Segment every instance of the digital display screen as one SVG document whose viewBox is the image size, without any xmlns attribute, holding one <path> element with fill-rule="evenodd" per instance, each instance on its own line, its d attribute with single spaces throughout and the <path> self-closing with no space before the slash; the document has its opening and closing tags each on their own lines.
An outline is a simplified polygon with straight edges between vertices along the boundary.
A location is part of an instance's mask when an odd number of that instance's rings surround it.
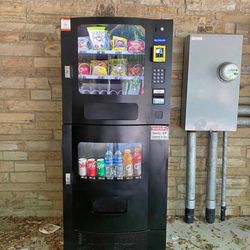
<svg viewBox="0 0 250 250">
<path fill-rule="evenodd" d="M 163 57 L 164 53 L 163 48 L 156 48 L 156 57 L 159 57 L 157 58 L 162 57 Z"/>
</svg>

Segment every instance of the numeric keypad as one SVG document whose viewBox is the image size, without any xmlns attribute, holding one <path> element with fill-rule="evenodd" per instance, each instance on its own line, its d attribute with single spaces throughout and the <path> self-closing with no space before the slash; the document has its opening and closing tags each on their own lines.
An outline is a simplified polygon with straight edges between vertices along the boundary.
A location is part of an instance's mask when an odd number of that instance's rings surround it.
<svg viewBox="0 0 250 250">
<path fill-rule="evenodd" d="M 153 70 L 153 75 L 152 80 L 154 84 L 164 84 L 165 80 L 165 69 L 155 68 Z"/>
</svg>

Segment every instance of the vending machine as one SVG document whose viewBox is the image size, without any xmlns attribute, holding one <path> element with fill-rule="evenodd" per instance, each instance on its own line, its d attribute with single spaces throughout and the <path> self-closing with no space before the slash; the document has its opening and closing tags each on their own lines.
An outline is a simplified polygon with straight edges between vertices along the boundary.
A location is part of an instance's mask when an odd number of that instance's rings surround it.
<svg viewBox="0 0 250 250">
<path fill-rule="evenodd" d="M 111 17 L 93 17 L 89 18 L 61 18 L 62 64 L 63 117 L 63 181 L 64 211 L 64 250 L 162 250 L 166 248 L 167 173 L 169 122 L 173 24 L 171 20 L 154 20 L 131 18 Z"/>
</svg>

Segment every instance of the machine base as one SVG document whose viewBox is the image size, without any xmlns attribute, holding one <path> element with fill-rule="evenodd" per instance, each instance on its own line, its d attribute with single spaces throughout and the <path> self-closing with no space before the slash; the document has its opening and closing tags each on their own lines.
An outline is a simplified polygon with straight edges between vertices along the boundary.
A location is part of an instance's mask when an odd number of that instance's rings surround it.
<svg viewBox="0 0 250 250">
<path fill-rule="evenodd" d="M 68 246 L 63 248 L 66 250 L 116 250 L 164 250 L 166 249 L 166 231 L 162 230 L 153 230 L 137 232 L 125 233 L 94 233 L 78 231 L 76 229 L 74 236 L 75 238 L 72 246 Z"/>
</svg>

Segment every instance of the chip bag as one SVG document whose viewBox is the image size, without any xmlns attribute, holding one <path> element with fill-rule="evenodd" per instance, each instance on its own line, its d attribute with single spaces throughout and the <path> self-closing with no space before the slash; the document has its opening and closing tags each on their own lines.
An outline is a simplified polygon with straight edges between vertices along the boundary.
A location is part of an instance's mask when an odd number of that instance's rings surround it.
<svg viewBox="0 0 250 250">
<path fill-rule="evenodd" d="M 89 75 L 90 73 L 90 67 L 89 63 L 80 63 L 78 66 L 78 74 L 81 75 Z"/>
<path fill-rule="evenodd" d="M 83 37 L 78 37 L 78 52 L 82 52 L 82 51 L 90 49 L 89 48 L 89 37 L 87 36 Z"/>
<path fill-rule="evenodd" d="M 124 51 L 127 50 L 127 39 L 122 37 L 117 36 L 113 36 L 113 38 L 111 42 L 112 46 L 112 50 L 120 51 Z"/>
<path fill-rule="evenodd" d="M 91 63 L 91 69 L 92 75 L 103 76 L 107 76 L 108 74 L 108 65 L 107 61 L 96 60 L 92 60 Z"/>
<path fill-rule="evenodd" d="M 102 50 L 109 49 L 109 41 L 108 32 L 106 28 L 106 27 L 93 26 L 91 27 L 87 27 L 87 28 L 89 35 L 91 43 L 91 45 L 92 49 L 98 50 Z"/>
<path fill-rule="evenodd" d="M 144 41 L 140 40 L 132 40 L 128 41 L 128 51 L 131 53 L 140 53 L 144 52 L 145 48 L 145 44 Z"/>
<path fill-rule="evenodd" d="M 112 59 L 111 62 L 111 74 L 109 75 L 116 76 L 123 76 L 127 75 L 127 59 L 121 58 L 123 59 Z"/>
<path fill-rule="evenodd" d="M 137 63 L 129 63 L 128 68 L 128 75 L 131 76 L 139 76 L 143 75 L 143 66 L 141 64 Z"/>
</svg>

